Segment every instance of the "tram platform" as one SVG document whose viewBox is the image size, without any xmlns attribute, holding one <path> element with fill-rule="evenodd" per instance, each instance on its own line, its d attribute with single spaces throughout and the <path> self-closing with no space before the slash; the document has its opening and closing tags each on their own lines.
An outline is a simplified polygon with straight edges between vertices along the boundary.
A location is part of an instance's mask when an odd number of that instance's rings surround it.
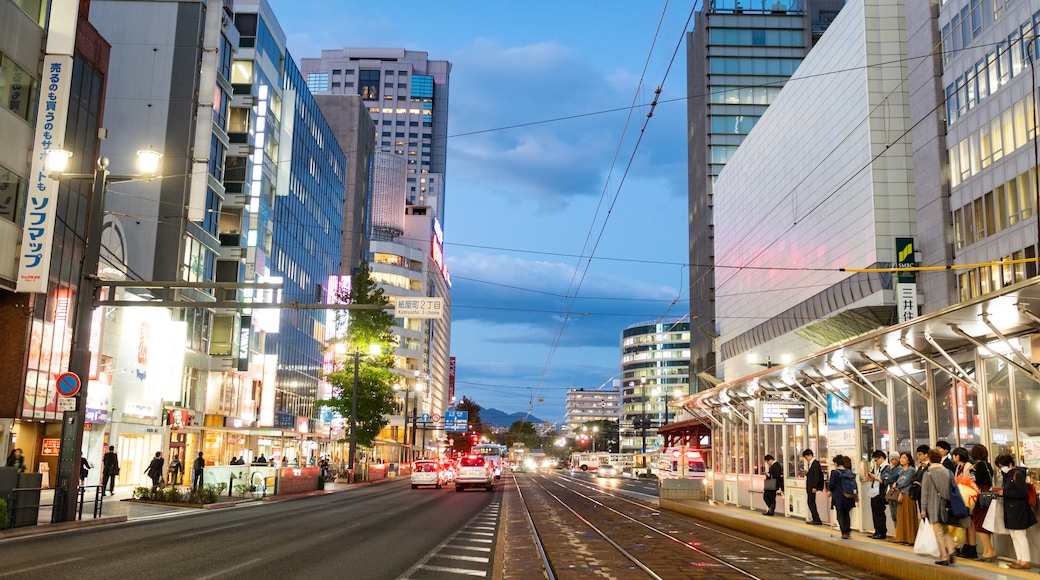
<svg viewBox="0 0 1040 580">
<path fill-rule="evenodd" d="M 915 554 L 912 547 L 869 538 L 867 533 L 853 531 L 851 540 L 841 540 L 839 530 L 827 521 L 822 526 L 809 524 L 799 517 L 787 517 L 780 513 L 772 517 L 763 517 L 763 512 L 727 505 L 715 501 L 660 499 L 660 509 L 680 513 L 739 532 L 776 542 L 802 551 L 845 562 L 866 570 L 894 578 L 918 580 L 988 579 L 999 580 L 1014 578 L 1036 578 L 1038 567 L 1031 570 L 1020 570 L 1008 568 L 1009 560 L 986 563 L 973 560 L 957 558 L 953 566 L 937 566 L 932 558 Z"/>
</svg>

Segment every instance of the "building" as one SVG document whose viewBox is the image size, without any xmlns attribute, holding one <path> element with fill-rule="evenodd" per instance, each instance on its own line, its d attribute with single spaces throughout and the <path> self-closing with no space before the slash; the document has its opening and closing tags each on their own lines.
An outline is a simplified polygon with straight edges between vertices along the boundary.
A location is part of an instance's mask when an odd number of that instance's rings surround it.
<svg viewBox="0 0 1040 580">
<path fill-rule="evenodd" d="M 660 447 L 662 439 L 656 433 L 657 428 L 669 423 L 669 404 L 690 393 L 690 323 L 679 320 L 642 322 L 626 327 L 622 334 L 621 349 L 621 395 L 620 452 L 652 451 Z"/>
<path fill-rule="evenodd" d="M 573 436 L 586 423 L 594 421 L 620 421 L 621 393 L 620 381 L 615 381 L 615 385 L 608 389 L 588 389 L 572 387 L 567 390 L 565 405 L 565 412 L 566 420 L 562 434 L 566 436 Z"/>
<path fill-rule="evenodd" d="M 54 376 L 69 370 L 79 275 L 76 266 L 85 254 L 83 240 L 92 185 L 89 180 L 64 180 L 57 183 L 43 176 L 46 150 L 60 148 L 74 152 L 68 171 L 91 174 L 98 159 L 110 64 L 110 44 L 88 21 L 90 3 L 66 1 L 45 2 L 0 0 L 0 174 L 0 296 L 0 331 L 4 336 L 0 350 L 0 454 L 5 457 L 14 448 L 22 449 L 29 472 L 45 472 L 44 481 L 54 487 L 63 412 L 58 411 Z M 95 412 L 108 414 L 108 406 L 91 400 Z M 36 242 L 45 239 L 49 249 L 33 249 Z M 54 210 L 45 213 L 45 204 Z"/>
<path fill-rule="evenodd" d="M 762 3 L 761 8 L 739 0 L 715 1 L 696 14 L 694 28 L 687 36 L 688 146 L 690 245 L 690 297 L 691 319 L 696 321 L 691 338 L 691 371 L 695 390 L 717 382 L 714 377 L 722 375 L 717 354 L 719 332 L 715 299 L 716 280 L 731 273 L 718 258 L 714 249 L 716 229 L 713 210 L 716 205 L 714 184 L 722 170 L 805 56 L 842 8 L 845 0 L 814 0 Z"/>
<path fill-rule="evenodd" d="M 395 426 L 396 416 L 381 436 L 375 452 L 386 461 L 400 461 L 395 446 L 404 443 L 431 453 L 447 439 L 435 423 L 418 423 L 417 417 L 443 415 L 454 403 L 449 379 L 450 319 L 450 278 L 444 260 L 444 206 L 448 102 L 451 62 L 428 59 L 428 53 L 397 48 L 345 48 L 323 51 L 320 58 L 302 58 L 300 67 L 310 88 L 325 108 L 337 98 L 360 98 L 373 122 L 374 153 L 370 175 L 372 184 L 371 211 L 366 224 L 371 241 L 368 258 L 372 276 L 395 302 L 398 298 L 443 297 L 446 310 L 442 319 L 399 319 L 394 331 L 399 341 L 395 369 L 401 378 L 399 386 L 400 429 Z M 409 411 L 409 400 L 414 392 L 418 404 Z M 345 117 L 350 128 L 358 125 L 349 117 Z M 354 214 L 354 227 L 362 221 Z M 336 129 L 338 134 L 346 134 L 346 129 Z M 406 427 L 410 415 L 413 427 Z"/>
</svg>

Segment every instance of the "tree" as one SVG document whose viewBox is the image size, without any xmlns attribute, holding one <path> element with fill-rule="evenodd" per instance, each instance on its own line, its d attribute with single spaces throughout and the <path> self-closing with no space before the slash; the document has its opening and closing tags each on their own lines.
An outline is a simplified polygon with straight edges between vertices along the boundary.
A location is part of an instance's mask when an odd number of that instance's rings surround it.
<svg viewBox="0 0 1040 580">
<path fill-rule="evenodd" d="M 534 449 L 540 447 L 540 439 L 533 424 L 522 421 L 516 421 L 511 424 L 505 438 L 505 445 L 510 446 L 516 442 L 520 442 L 524 444 L 527 449 Z"/>
<path fill-rule="evenodd" d="M 394 375 L 391 370 L 394 364 L 393 349 L 397 343 L 391 331 L 395 319 L 386 310 L 390 303 L 384 292 L 372 279 L 366 264 L 362 263 L 352 278 L 351 288 L 338 292 L 337 300 L 341 303 L 378 305 L 379 309 L 351 311 L 341 339 L 328 346 L 335 349 L 338 357 L 334 364 L 334 371 L 324 376 L 333 388 L 333 398 L 316 401 L 315 405 L 328 407 L 343 417 L 350 417 L 354 382 L 354 357 L 358 355 L 357 424 L 356 441 L 358 446 L 367 447 L 372 445 L 379 432 L 389 423 L 388 416 L 394 412 L 393 389 Z M 380 346 L 380 355 L 368 354 L 371 345 Z M 341 321 L 337 321 L 337 327 L 342 330 Z"/>
</svg>

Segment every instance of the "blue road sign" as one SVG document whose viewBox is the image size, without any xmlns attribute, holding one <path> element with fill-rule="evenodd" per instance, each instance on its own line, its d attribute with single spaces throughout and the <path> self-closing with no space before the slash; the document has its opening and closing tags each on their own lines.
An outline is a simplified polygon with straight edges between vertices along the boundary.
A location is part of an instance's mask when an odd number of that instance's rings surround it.
<svg viewBox="0 0 1040 580">
<path fill-rule="evenodd" d="M 444 415 L 444 430 L 447 432 L 466 432 L 468 429 L 468 411 L 455 411 L 447 410 Z"/>
</svg>

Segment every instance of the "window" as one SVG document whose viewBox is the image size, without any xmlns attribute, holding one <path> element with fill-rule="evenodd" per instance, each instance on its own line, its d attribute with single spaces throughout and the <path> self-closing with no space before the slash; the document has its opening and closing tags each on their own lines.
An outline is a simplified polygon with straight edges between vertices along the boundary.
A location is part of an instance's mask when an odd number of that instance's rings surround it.
<svg viewBox="0 0 1040 580">
<path fill-rule="evenodd" d="M 26 70 L 19 66 L 5 54 L 0 53 L 0 104 L 24 120 L 31 121 L 35 113 L 36 95 L 38 84 L 37 79 Z"/>
<path fill-rule="evenodd" d="M 329 85 L 329 77 L 328 73 L 323 72 L 321 73 L 309 73 L 307 76 L 307 88 L 313 93 L 319 93 L 328 91 Z"/>
<path fill-rule="evenodd" d="M 380 70 L 362 69 L 359 76 L 358 93 L 364 100 L 375 100 L 379 99 L 379 89 L 378 85 Z"/>
<path fill-rule="evenodd" d="M 0 218 L 20 225 L 22 218 L 21 208 L 24 204 L 26 193 L 26 181 L 21 177 L 0 165 Z"/>
</svg>

